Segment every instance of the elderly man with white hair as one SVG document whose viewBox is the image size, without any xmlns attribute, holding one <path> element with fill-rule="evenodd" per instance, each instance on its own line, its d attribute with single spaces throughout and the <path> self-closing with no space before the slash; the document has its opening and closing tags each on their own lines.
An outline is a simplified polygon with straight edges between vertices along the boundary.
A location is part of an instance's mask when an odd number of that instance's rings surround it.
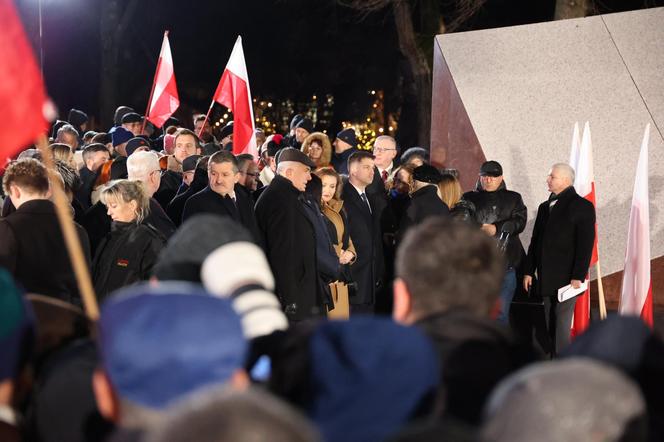
<svg viewBox="0 0 664 442">
<path fill-rule="evenodd" d="M 127 162 L 128 179 L 142 182 L 150 200 L 150 210 L 145 222 L 150 224 L 164 235 L 167 239 L 171 237 L 175 231 L 176 227 L 153 196 L 159 188 L 161 180 L 161 172 L 158 155 L 152 151 L 142 151 L 134 153 L 128 157 Z"/>
<path fill-rule="evenodd" d="M 532 286 L 535 292 L 543 298 L 547 326 L 551 342 L 551 357 L 556 355 L 570 342 L 570 331 L 576 297 L 564 300 L 558 298 L 558 289 L 570 285 L 574 289 L 579 288 L 587 275 L 595 238 L 595 213 L 593 204 L 577 194 L 573 186 L 575 173 L 572 167 L 564 163 L 557 163 L 552 166 L 546 180 L 550 194 L 550 198 L 539 206 L 531 240 L 524 268 L 524 290 L 530 290 Z M 533 284 L 534 277 L 537 282 Z"/>
</svg>

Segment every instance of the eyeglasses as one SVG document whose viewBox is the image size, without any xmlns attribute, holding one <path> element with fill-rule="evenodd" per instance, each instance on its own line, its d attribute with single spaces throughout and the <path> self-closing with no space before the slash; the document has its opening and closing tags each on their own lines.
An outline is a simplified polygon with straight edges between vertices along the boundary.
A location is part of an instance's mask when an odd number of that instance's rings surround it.
<svg viewBox="0 0 664 442">
<path fill-rule="evenodd" d="M 385 153 L 391 151 L 395 151 L 396 149 L 377 147 L 373 149 L 374 154 L 375 153 Z"/>
</svg>

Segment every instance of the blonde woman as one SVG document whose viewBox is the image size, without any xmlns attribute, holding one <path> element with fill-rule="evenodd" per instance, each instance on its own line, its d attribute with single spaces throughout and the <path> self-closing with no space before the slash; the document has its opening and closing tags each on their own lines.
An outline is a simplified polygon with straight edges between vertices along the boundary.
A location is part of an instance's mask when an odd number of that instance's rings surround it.
<svg viewBox="0 0 664 442">
<path fill-rule="evenodd" d="M 456 177 L 450 174 L 443 174 L 441 180 L 438 184 L 439 192 L 440 196 L 443 201 L 450 208 L 450 213 L 454 219 L 460 220 L 472 224 L 476 224 L 474 215 L 475 209 L 474 205 L 470 202 L 462 199 L 463 193 L 460 183 Z"/>
<path fill-rule="evenodd" d="M 325 167 L 329 166 L 332 153 L 332 149 L 330 141 L 327 135 L 321 132 L 314 132 L 307 136 L 303 142 L 301 149 L 301 151 L 311 159 L 315 163 L 317 168 Z"/>
<path fill-rule="evenodd" d="M 101 300 L 117 289 L 142 280 L 147 280 L 161 250 L 165 244 L 165 239 L 153 226 L 143 223 L 149 211 L 149 199 L 141 182 L 128 180 L 116 180 L 108 183 L 100 193 L 100 199 L 107 208 L 107 212 L 112 220 L 111 232 L 102 240 L 97 249 L 93 263 L 93 282 L 97 296 Z"/>
<path fill-rule="evenodd" d="M 322 184 L 321 207 L 324 214 L 334 227 L 336 235 L 331 235 L 334 242 L 333 246 L 339 258 L 339 263 L 347 270 L 341 272 L 346 275 L 345 282 L 337 281 L 330 284 L 331 295 L 334 302 L 334 308 L 328 312 L 328 317 L 332 319 L 349 319 L 349 295 L 347 283 L 350 278 L 348 268 L 355 260 L 356 254 L 353 244 L 346 227 L 347 222 L 341 198 L 341 178 L 332 167 L 318 169 L 315 173 L 321 180 Z"/>
</svg>

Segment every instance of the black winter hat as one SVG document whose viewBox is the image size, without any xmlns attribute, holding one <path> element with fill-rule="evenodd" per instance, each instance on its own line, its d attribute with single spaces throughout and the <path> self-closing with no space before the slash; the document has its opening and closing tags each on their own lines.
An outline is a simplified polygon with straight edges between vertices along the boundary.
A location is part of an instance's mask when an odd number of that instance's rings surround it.
<svg viewBox="0 0 664 442">
<path fill-rule="evenodd" d="M 414 169 L 413 174 L 413 179 L 417 181 L 433 184 L 437 184 L 441 181 L 442 177 L 441 173 L 438 169 L 433 166 L 425 164 Z"/>
<path fill-rule="evenodd" d="M 295 129 L 298 124 L 304 117 L 300 114 L 296 114 L 292 119 L 289 126 L 290 130 L 291 130 Z"/>
<path fill-rule="evenodd" d="M 142 122 L 142 117 L 137 113 L 133 112 L 129 112 L 122 117 L 121 122 L 122 124 L 133 123 L 138 123 Z"/>
<path fill-rule="evenodd" d="M 348 129 L 344 129 L 337 134 L 337 139 L 339 139 L 345 142 L 353 147 L 357 147 L 357 140 L 355 130 L 351 128 L 346 128 Z"/>
<path fill-rule="evenodd" d="M 83 111 L 72 108 L 69 112 L 68 117 L 68 122 L 77 128 L 81 126 L 88 121 L 88 116 Z"/>
<path fill-rule="evenodd" d="M 498 177 L 503 175 L 503 171 L 501 165 L 496 161 L 488 161 L 483 163 L 480 169 L 479 176 L 485 176 Z"/>
<path fill-rule="evenodd" d="M 118 126 L 122 123 L 122 119 L 126 114 L 135 112 L 133 108 L 126 106 L 119 106 L 116 110 L 114 116 L 114 126 Z"/>
<path fill-rule="evenodd" d="M 220 134 L 220 139 L 222 139 L 228 136 L 233 134 L 233 121 L 231 120 L 221 129 Z"/>
<path fill-rule="evenodd" d="M 134 137 L 127 142 L 125 149 L 128 156 L 132 155 L 137 149 L 141 147 L 146 147 L 148 150 L 152 149 L 150 143 L 141 137 Z"/>
<path fill-rule="evenodd" d="M 305 130 L 309 133 L 312 133 L 314 130 L 314 128 L 312 120 L 308 118 L 303 118 L 298 124 L 297 122 L 296 128 L 300 128 Z"/>
</svg>

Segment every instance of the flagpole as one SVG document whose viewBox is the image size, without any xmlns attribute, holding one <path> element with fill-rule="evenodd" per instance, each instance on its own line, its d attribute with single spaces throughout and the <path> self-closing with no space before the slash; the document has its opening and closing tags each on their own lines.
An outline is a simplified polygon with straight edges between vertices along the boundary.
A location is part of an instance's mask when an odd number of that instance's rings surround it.
<svg viewBox="0 0 664 442">
<path fill-rule="evenodd" d="M 147 121 L 147 118 L 156 85 L 157 76 L 158 74 L 161 62 L 161 49 L 159 58 L 158 56 L 158 61 L 149 98 L 144 116 L 141 130 L 141 134 L 145 133 L 144 132 Z M 168 37 L 169 32 L 167 29 L 164 33 L 164 38 Z M 163 38 L 162 40 L 162 47 L 163 45 Z"/>
<path fill-rule="evenodd" d="M 202 126 L 197 135 L 199 139 L 200 139 L 206 124 L 207 124 L 209 117 L 214 105 L 215 101 L 213 100 L 211 103 L 209 108 L 207 112 Z"/>
<path fill-rule="evenodd" d="M 72 218 L 70 205 L 68 202 L 61 183 L 56 183 L 53 178 L 54 168 L 54 161 L 45 135 L 41 134 L 37 140 L 37 144 L 42 156 L 42 160 L 45 164 L 49 172 L 49 180 L 57 215 L 80 293 L 82 297 L 84 307 L 87 315 L 92 321 L 96 321 L 99 316 L 99 311 L 88 267 Z"/>
<path fill-rule="evenodd" d="M 600 263 L 599 256 L 596 265 L 597 279 L 599 299 L 599 303 L 600 319 L 602 320 L 606 319 L 607 315 L 606 305 L 604 293 Z"/>
</svg>

